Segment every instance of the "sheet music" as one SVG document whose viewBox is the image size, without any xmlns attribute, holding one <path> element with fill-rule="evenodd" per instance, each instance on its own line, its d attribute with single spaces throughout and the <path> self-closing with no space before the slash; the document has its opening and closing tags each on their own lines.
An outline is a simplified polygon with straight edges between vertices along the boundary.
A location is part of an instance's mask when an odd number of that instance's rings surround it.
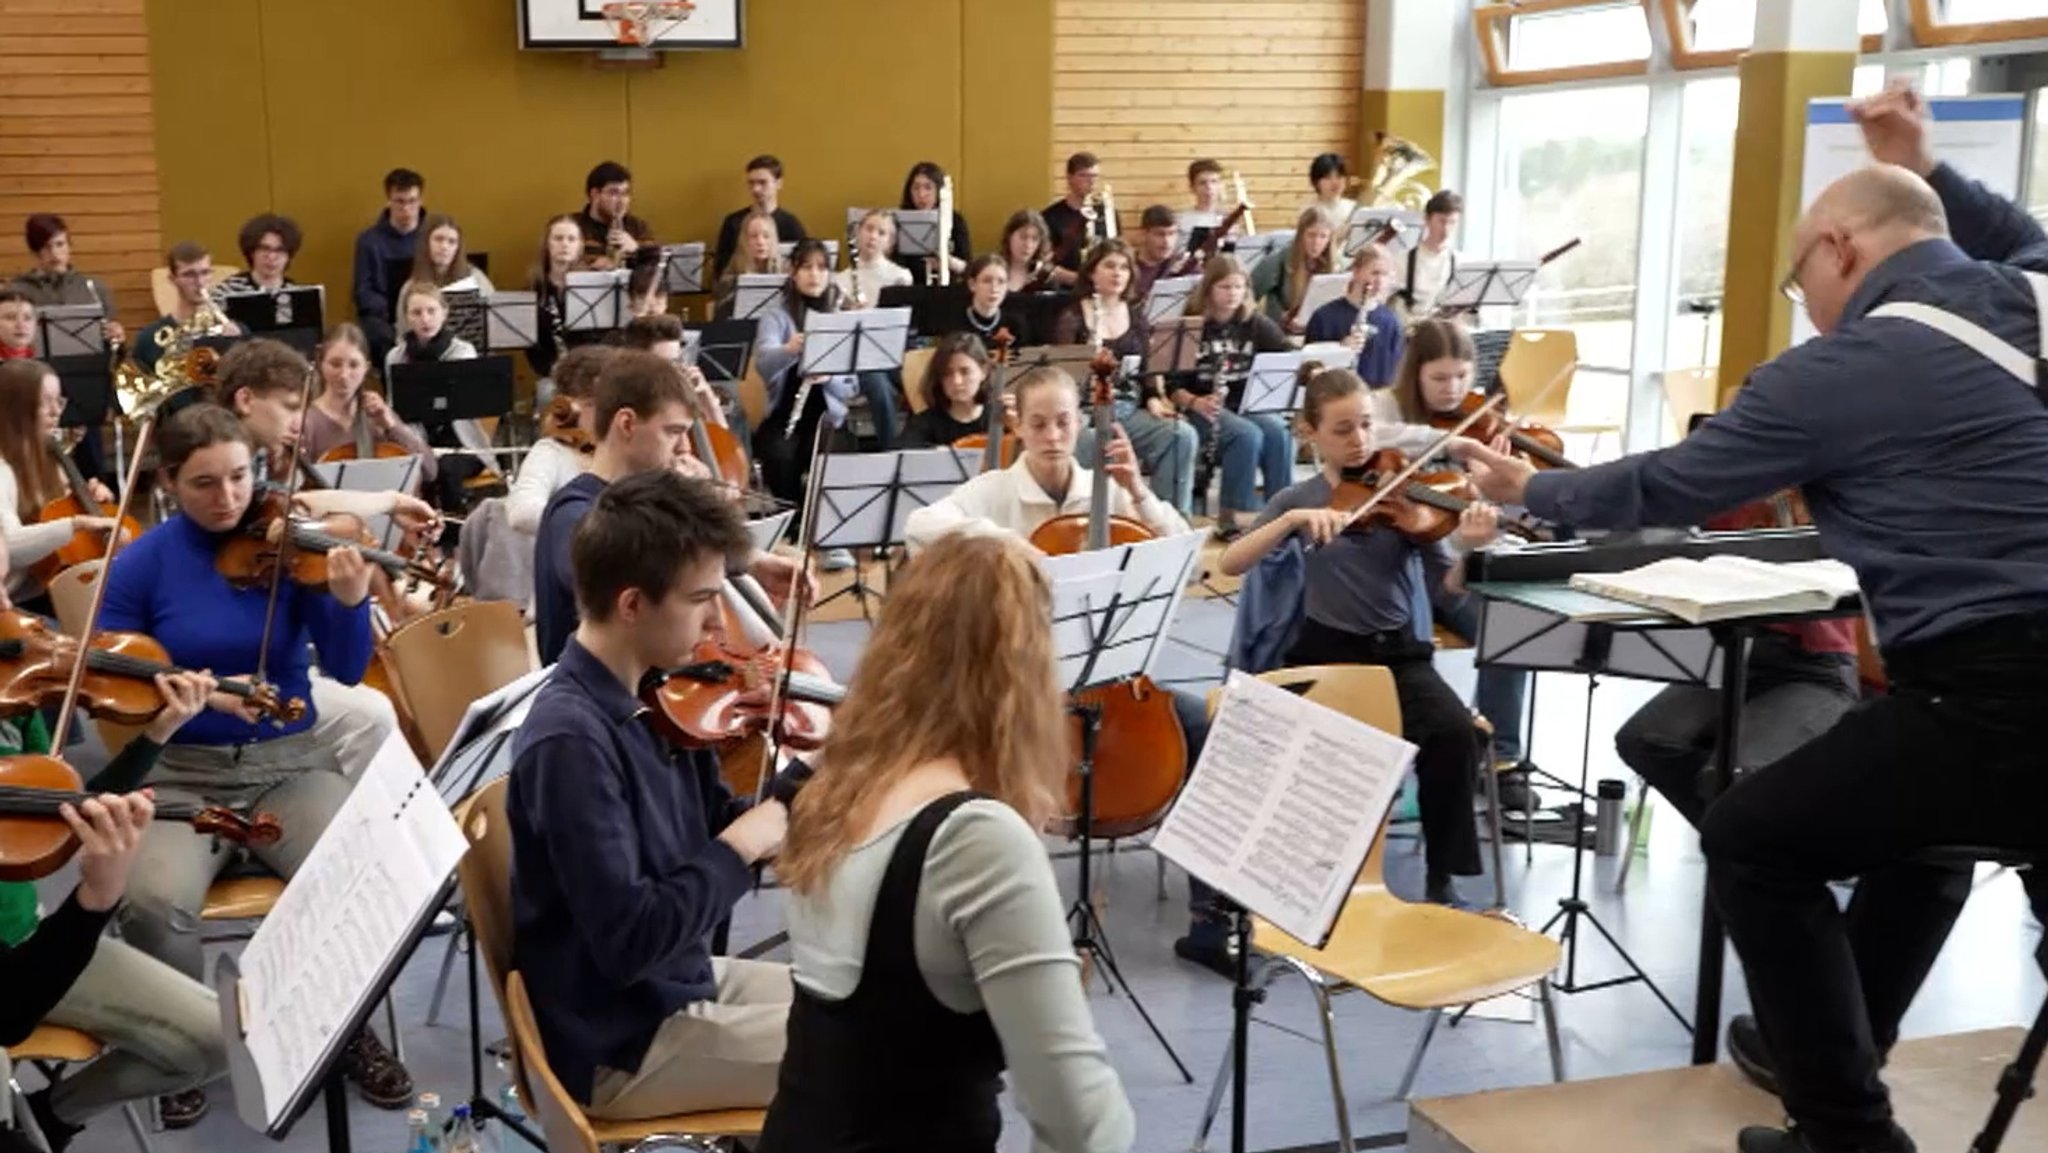
<svg viewBox="0 0 2048 1153">
<path fill-rule="evenodd" d="M 894 210 L 897 228 L 896 254 L 910 258 L 937 255 L 940 224 L 938 209 L 919 210 Z"/>
<path fill-rule="evenodd" d="M 765 273 L 742 273 L 737 280 L 734 293 L 733 317 L 740 319 L 756 319 L 780 298 L 785 284 L 789 279 L 786 274 Z"/>
<path fill-rule="evenodd" d="M 805 339 L 798 371 L 802 375 L 841 375 L 872 371 L 883 372 L 901 368 L 910 327 L 910 308 L 877 308 L 830 313 L 810 311 L 803 322 Z"/>
<path fill-rule="evenodd" d="M 1298 371 L 1305 358 L 1304 352 L 1286 352 L 1260 353 L 1255 355 L 1246 378 L 1238 411 L 1243 415 L 1266 413 L 1286 414 L 1299 409 Z"/>
<path fill-rule="evenodd" d="M 1329 273 L 1312 276 L 1304 291 L 1302 300 L 1295 312 L 1297 318 L 1304 326 L 1320 307 L 1344 295 L 1349 281 L 1349 273 Z"/>
<path fill-rule="evenodd" d="M 48 306 L 37 309 L 37 325 L 33 341 L 39 358 L 45 359 L 81 356 L 106 356 L 108 351 L 104 333 L 104 309 L 99 303 Z"/>
<path fill-rule="evenodd" d="M 1324 943 L 1416 753 L 1416 745 L 1241 672 L 1231 673 L 1202 755 L 1152 843 L 1155 850 L 1297 939 L 1317 946 Z"/>
<path fill-rule="evenodd" d="M 1154 282 L 1145 302 L 1145 313 L 1148 323 L 1157 325 L 1183 316 L 1186 311 L 1189 297 L 1199 285 L 1201 278 L 1198 274 L 1178 277 L 1164 277 Z"/>
<path fill-rule="evenodd" d="M 623 327 L 622 302 L 628 274 L 622 271 L 572 271 L 566 274 L 564 315 L 562 325 L 563 331 L 608 331 Z"/>
<path fill-rule="evenodd" d="M 1060 682 L 1073 690 L 1150 674 L 1161 642 L 1176 613 L 1207 534 L 1195 531 L 1133 544 L 1045 558 L 1042 563 L 1052 583 L 1054 644 Z"/>
<path fill-rule="evenodd" d="M 911 512 L 940 500 L 979 471 L 979 453 L 945 447 L 877 453 L 828 455 L 824 461 L 824 476 L 820 484 L 821 509 L 813 529 L 816 548 L 875 547 L 904 543 L 906 521 Z"/>
<path fill-rule="evenodd" d="M 1461 264 L 1454 269 L 1436 303 L 1439 309 L 1518 305 L 1532 286 L 1540 267 L 1536 261 L 1501 261 Z"/>
<path fill-rule="evenodd" d="M 440 795 L 425 784 L 418 762 L 403 737 L 395 733 L 387 739 L 239 958 L 243 1035 L 259 1075 L 267 1118 L 275 1125 L 292 1096 L 320 1066 L 323 1054 L 347 1041 L 337 1034 L 378 990 L 379 977 L 408 939 L 410 926 L 429 914 L 467 844 Z"/>
<path fill-rule="evenodd" d="M 511 683 L 470 703 L 428 778 L 447 804 L 453 805 L 510 769 L 510 739 L 526 716 L 537 693 L 552 673 L 552 665 L 528 673 Z"/>
<path fill-rule="evenodd" d="M 531 291 L 491 292 L 486 301 L 486 341 L 489 352 L 531 347 L 535 343 L 538 330 L 538 303 L 536 294 Z"/>
<path fill-rule="evenodd" d="M 662 249 L 664 265 L 663 279 L 666 291 L 677 296 L 704 292 L 703 274 L 705 259 L 705 245 L 701 241 L 677 245 L 664 245 Z"/>
</svg>

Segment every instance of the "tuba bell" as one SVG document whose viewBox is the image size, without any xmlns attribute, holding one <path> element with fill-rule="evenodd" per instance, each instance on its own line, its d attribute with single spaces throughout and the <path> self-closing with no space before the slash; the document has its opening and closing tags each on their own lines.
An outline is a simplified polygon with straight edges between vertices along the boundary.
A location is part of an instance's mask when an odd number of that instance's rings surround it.
<svg viewBox="0 0 2048 1153">
<path fill-rule="evenodd" d="M 1361 198 L 1369 208 L 1394 208 L 1421 213 L 1434 190 L 1416 177 L 1438 166 L 1435 158 L 1408 139 L 1379 131 L 1373 175 Z"/>
</svg>

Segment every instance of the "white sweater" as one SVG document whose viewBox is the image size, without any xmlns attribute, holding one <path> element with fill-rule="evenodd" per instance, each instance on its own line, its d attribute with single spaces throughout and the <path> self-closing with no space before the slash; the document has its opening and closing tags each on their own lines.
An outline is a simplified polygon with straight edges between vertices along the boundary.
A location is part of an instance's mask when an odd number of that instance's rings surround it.
<svg viewBox="0 0 2048 1153">
<path fill-rule="evenodd" d="M 15 472 L 7 462 L 0 460 L 0 539 L 4 539 L 9 566 L 5 584 L 8 595 L 15 601 L 35 596 L 42 591 L 42 585 L 28 571 L 29 567 L 52 555 L 75 535 L 74 518 L 70 517 L 33 524 L 24 524 L 18 511 L 19 483 Z"/>
<path fill-rule="evenodd" d="M 858 265 L 861 294 L 865 307 L 877 308 L 882 288 L 913 285 L 915 279 L 908 270 L 885 258 L 870 262 L 863 262 Z M 850 298 L 853 294 L 853 270 L 842 270 L 833 275 L 840 292 Z"/>
<path fill-rule="evenodd" d="M 552 495 L 584 470 L 584 457 L 574 449 L 548 438 L 541 438 L 534 443 L 521 462 L 506 498 L 507 521 L 515 531 L 531 536 L 535 535 L 546 506 Z"/>
<path fill-rule="evenodd" d="M 1027 538 L 1040 526 L 1060 515 L 1087 515 L 1093 481 L 1091 472 L 1075 464 L 1064 502 L 1055 502 L 1030 475 L 1025 462 L 1021 459 L 1009 468 L 985 473 L 971 479 L 940 500 L 911 513 L 906 523 L 906 542 L 913 554 L 952 531 L 978 535 L 1009 534 Z M 1162 537 L 1191 531 L 1185 519 L 1142 484 L 1142 498 L 1134 503 L 1126 490 L 1115 484 L 1110 487 L 1112 515 L 1134 517 Z"/>
</svg>

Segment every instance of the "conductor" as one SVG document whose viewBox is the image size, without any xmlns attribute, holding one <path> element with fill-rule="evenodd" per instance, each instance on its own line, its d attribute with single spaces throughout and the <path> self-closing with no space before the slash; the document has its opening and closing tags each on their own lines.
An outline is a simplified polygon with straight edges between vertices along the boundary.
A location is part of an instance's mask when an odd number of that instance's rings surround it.
<svg viewBox="0 0 2048 1153">
<path fill-rule="evenodd" d="M 1614 528 L 1687 524 L 1796 484 L 1804 494 L 1826 552 L 1856 570 L 1888 672 L 1890 694 L 1852 710 L 1814 741 L 1745 777 L 1709 809 L 1701 830 L 1710 890 L 1744 963 L 1756 1016 L 1744 1067 L 1776 1079 L 1793 1126 L 1743 1130 L 1741 1153 L 1904 1153 L 1916 1147 L 1895 1121 L 1879 1067 L 1968 894 L 1968 873 L 1921 860 L 1940 845 L 2026 851 L 2048 847 L 2048 769 L 2033 738 L 2048 704 L 2048 412 L 2042 395 L 2048 310 L 2048 235 L 2022 210 L 1931 157 L 1924 103 L 1906 87 L 1851 105 L 1876 163 L 1829 185 L 1798 222 L 1784 294 L 1804 306 L 1821 335 L 1757 368 L 1727 407 L 1679 445 L 1597 467 L 1540 473 L 1467 440 L 1453 443 L 1486 498 L 1566 523 Z M 1839 912 L 1827 882 L 1859 878 L 1849 911 Z M 2048 910 L 2048 888 L 2032 871 L 2027 880 L 2037 914 Z M 1745 1040 L 1742 1028 L 1730 1028 L 1731 1052 Z"/>
</svg>

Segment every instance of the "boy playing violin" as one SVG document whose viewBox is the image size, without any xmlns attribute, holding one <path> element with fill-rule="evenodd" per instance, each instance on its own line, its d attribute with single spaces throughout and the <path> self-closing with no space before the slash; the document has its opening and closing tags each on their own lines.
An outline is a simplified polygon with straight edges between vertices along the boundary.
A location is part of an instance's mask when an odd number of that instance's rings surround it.
<svg viewBox="0 0 2048 1153">
<path fill-rule="evenodd" d="M 650 670 L 683 665 L 717 617 L 727 566 L 748 556 L 752 544 L 735 508 L 715 485 L 654 467 L 600 487 L 568 533 L 570 572 L 579 619 L 516 738 L 508 798 L 513 847 L 514 963 L 536 990 L 535 1015 L 551 1063 L 570 1093 L 595 1116 L 621 1119 L 765 1105 L 774 1094 L 793 988 L 787 966 L 710 956 L 709 937 L 752 883 L 750 867 L 779 850 L 788 818 L 783 802 L 737 803 L 722 785 L 714 755 L 701 749 L 671 755 L 646 721 L 636 690 Z"/>
</svg>

